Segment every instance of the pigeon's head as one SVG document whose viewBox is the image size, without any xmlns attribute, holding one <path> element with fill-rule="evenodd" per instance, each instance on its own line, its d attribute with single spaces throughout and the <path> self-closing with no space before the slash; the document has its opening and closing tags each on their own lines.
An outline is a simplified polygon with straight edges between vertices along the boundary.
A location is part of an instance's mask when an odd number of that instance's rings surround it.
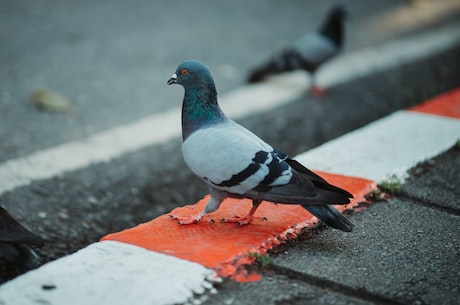
<svg viewBox="0 0 460 305">
<path fill-rule="evenodd" d="M 204 88 L 209 87 L 214 89 L 214 82 L 211 74 L 209 70 L 206 65 L 199 61 L 193 60 L 189 60 L 181 63 L 178 67 L 176 71 L 167 82 L 168 85 L 175 84 L 179 84 L 186 88 L 198 88 L 196 87 Z"/>
<path fill-rule="evenodd" d="M 344 33 L 345 31 L 344 26 L 345 20 L 349 13 L 346 7 L 341 4 L 339 4 L 332 7 L 329 12 L 327 16 L 323 22 L 320 28 L 319 32 L 330 39 L 336 44 L 338 48 L 342 47 L 344 40 Z"/>
<path fill-rule="evenodd" d="M 330 18 L 333 19 L 341 21 L 345 20 L 349 15 L 350 14 L 349 11 L 345 5 L 341 4 L 335 4 L 331 9 L 329 13 Z"/>
</svg>

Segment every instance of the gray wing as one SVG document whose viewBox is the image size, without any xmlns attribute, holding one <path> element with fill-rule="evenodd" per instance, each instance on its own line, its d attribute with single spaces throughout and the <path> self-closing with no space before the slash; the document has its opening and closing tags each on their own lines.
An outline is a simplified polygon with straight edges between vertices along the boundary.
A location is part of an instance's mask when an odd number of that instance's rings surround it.
<svg viewBox="0 0 460 305">
<path fill-rule="evenodd" d="M 337 48 L 331 40 L 324 36 L 317 33 L 312 33 L 304 36 L 298 40 L 293 44 L 293 48 L 296 52 L 304 61 L 308 62 L 312 65 L 319 65 L 334 56 L 338 52 Z"/>
<path fill-rule="evenodd" d="M 292 204 L 346 204 L 350 202 L 349 198 L 353 197 L 350 193 L 342 189 L 332 185 L 319 176 L 312 172 L 296 161 L 288 158 L 284 154 L 284 159 L 283 163 L 288 165 L 292 172 L 292 176 L 289 182 L 283 185 L 267 185 L 262 183 L 246 194 L 249 198 L 264 200 L 281 203 Z M 278 156 L 283 153 L 277 152 Z"/>
</svg>

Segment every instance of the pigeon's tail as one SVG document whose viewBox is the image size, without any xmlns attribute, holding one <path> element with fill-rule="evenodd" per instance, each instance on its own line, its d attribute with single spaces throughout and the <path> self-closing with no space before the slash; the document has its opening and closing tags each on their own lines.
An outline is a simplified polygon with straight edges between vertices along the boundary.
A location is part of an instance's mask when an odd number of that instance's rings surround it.
<svg viewBox="0 0 460 305">
<path fill-rule="evenodd" d="M 347 232 L 351 232 L 354 225 L 343 215 L 336 209 L 332 206 L 328 205 L 301 205 L 320 220 L 326 224 L 334 228 Z"/>
<path fill-rule="evenodd" d="M 275 55 L 269 60 L 264 64 L 252 70 L 248 78 L 248 82 L 251 83 L 259 82 L 268 76 L 271 75 L 294 70 L 301 69 L 311 70 L 311 65 L 305 61 L 297 51 L 293 48 L 289 48 Z"/>
</svg>

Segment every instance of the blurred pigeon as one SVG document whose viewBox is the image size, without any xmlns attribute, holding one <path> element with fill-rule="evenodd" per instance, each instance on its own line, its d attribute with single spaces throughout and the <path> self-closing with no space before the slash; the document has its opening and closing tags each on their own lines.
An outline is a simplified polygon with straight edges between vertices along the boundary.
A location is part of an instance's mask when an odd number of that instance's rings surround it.
<svg viewBox="0 0 460 305">
<path fill-rule="evenodd" d="M 43 240 L 38 236 L 26 229 L 11 216 L 4 208 L 0 206 L 0 256 L 6 261 L 8 266 L 24 269 L 32 269 L 38 266 L 40 262 L 39 256 L 27 245 L 35 245 L 40 246 L 43 244 Z"/>
<path fill-rule="evenodd" d="M 274 55 L 265 63 L 251 71 L 248 80 L 251 83 L 258 82 L 269 75 L 289 71 L 301 69 L 309 72 L 311 76 L 311 92 L 315 95 L 324 95 L 325 89 L 316 86 L 315 81 L 315 72 L 321 65 L 339 53 L 343 45 L 344 39 L 344 20 L 347 13 L 343 5 L 335 5 L 329 12 L 318 31 L 305 35 L 283 50 L 279 53 Z"/>
<path fill-rule="evenodd" d="M 185 90 L 182 108 L 182 133 L 183 141 L 182 150 L 185 161 L 192 171 L 208 185 L 211 196 L 204 210 L 197 215 L 185 217 L 171 216 L 182 224 L 197 223 L 203 215 L 216 210 L 226 197 L 253 199 L 253 206 L 248 215 L 226 221 L 237 222 L 241 225 L 250 223 L 254 213 L 262 200 L 278 203 L 291 204 L 299 204 L 328 225 L 347 232 L 352 230 L 353 224 L 329 204 L 347 204 L 353 196 L 346 191 L 330 184 L 323 179 L 283 153 L 266 143 L 251 132 L 225 116 L 218 104 L 214 81 L 209 70 L 203 63 L 196 61 L 185 61 L 177 68 L 176 73 L 167 81 L 168 85 L 181 84 Z"/>
</svg>

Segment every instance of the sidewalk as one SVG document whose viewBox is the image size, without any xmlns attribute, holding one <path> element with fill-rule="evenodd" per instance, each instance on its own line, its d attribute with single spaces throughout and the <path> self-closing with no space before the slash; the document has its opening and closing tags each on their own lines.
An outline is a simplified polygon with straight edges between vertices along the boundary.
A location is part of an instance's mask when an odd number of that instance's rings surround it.
<svg viewBox="0 0 460 305">
<path fill-rule="evenodd" d="M 228 304 L 458 304 L 459 269 L 459 210 L 458 196 L 460 149 L 457 142 L 460 137 L 460 88 L 412 109 L 399 111 L 296 157 L 300 161 L 317 170 L 329 172 L 328 177 L 334 183 L 364 182 L 361 189 L 353 192 L 358 200 L 353 205 L 357 211 L 350 216 L 356 227 L 352 233 L 344 233 L 333 229 L 320 230 L 318 234 L 301 234 L 303 228 L 315 223 L 315 219 L 304 215 L 297 224 L 296 210 L 287 211 L 284 205 L 268 206 L 291 216 L 286 228 L 261 234 L 276 223 L 271 216 L 261 225 L 252 224 L 237 230 L 227 224 L 202 223 L 195 226 L 179 227 L 165 215 L 134 228 L 106 236 L 103 242 L 95 243 L 73 254 L 45 265 L 0 286 L 0 304 L 181 304 L 185 303 Z M 401 179 L 406 177 L 406 171 L 420 161 L 433 157 L 449 149 L 439 157 L 415 167 L 400 193 L 386 202 L 375 203 L 364 209 L 358 204 L 364 191 L 373 190 L 375 183 L 385 182 L 392 174 Z M 222 249 L 230 236 L 244 237 L 242 230 L 249 230 L 263 236 L 262 240 L 251 240 L 243 246 L 250 250 Z M 260 263 L 267 262 L 266 249 L 274 248 L 267 267 L 253 273 L 241 274 L 241 265 L 254 259 Z M 218 261 L 219 267 L 212 266 L 207 259 L 218 250 L 235 258 Z M 177 258 L 176 251 L 199 249 L 203 255 L 195 255 L 191 261 Z M 330 156 L 343 161 L 336 164 L 328 162 L 322 166 L 314 160 Z M 157 237 L 172 236 L 178 232 L 183 235 L 177 244 L 167 238 L 158 241 Z M 218 238 L 206 238 L 211 230 L 219 232 Z M 216 274 L 222 276 L 230 276 L 237 281 L 225 279 L 221 283 Z M 297 238 L 277 247 L 279 243 L 296 236 Z M 361 178 L 350 177 L 359 173 Z M 164 248 L 155 253 L 157 246 Z"/>
</svg>

